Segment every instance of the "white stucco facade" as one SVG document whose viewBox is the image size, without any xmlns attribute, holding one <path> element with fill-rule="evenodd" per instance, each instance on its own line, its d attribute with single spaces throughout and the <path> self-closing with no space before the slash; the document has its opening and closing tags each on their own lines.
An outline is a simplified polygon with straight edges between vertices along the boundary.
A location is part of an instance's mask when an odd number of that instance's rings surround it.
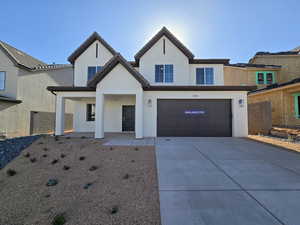
<svg viewBox="0 0 300 225">
<path fill-rule="evenodd" d="M 237 137 L 244 137 L 248 135 L 247 96 L 247 90 L 244 88 L 237 89 L 223 88 L 224 84 L 224 63 L 220 63 L 216 60 L 209 63 L 197 63 L 197 60 L 193 61 L 174 41 L 170 40 L 167 35 L 162 35 L 136 60 L 136 64 L 134 68 L 128 63 L 123 61 L 121 56 L 113 55 L 98 39 L 88 45 L 88 47 L 81 52 L 74 62 L 74 83 L 75 87 L 87 87 L 87 91 L 82 91 L 78 89 L 73 89 L 79 91 L 57 91 L 57 124 L 57 134 L 62 134 L 62 125 L 63 102 L 60 98 L 67 99 L 71 99 L 75 102 L 74 123 L 74 128 L 75 132 L 94 132 L 96 138 L 103 138 L 106 132 L 122 132 L 122 106 L 135 106 L 135 131 L 136 138 L 151 137 L 157 137 L 157 99 L 231 99 L 232 125 L 232 136 Z M 173 83 L 155 83 L 155 65 L 173 64 Z M 196 84 L 196 68 L 213 68 L 213 78 L 214 82 L 211 89 L 206 89 Z M 102 66 L 105 65 L 101 72 L 97 73 L 90 84 L 87 79 L 87 70 L 88 66 Z M 95 121 L 87 121 L 87 104 L 95 104 Z M 156 89 L 155 88 L 167 87 L 171 87 L 171 90 L 162 90 Z M 98 55 L 94 54 L 98 43 Z M 97 82 L 95 86 L 92 85 L 94 81 Z"/>
</svg>

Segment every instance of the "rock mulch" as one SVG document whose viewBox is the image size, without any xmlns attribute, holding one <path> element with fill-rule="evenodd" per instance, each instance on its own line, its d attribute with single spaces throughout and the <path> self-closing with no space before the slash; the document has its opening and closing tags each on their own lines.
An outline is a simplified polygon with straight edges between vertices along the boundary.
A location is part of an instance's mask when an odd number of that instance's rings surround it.
<svg viewBox="0 0 300 225">
<path fill-rule="evenodd" d="M 21 152 L 35 141 L 41 137 L 38 135 L 35 136 L 31 136 L 15 138 L 0 141 L 0 169 L 5 167 L 9 162 L 18 156 Z"/>
<path fill-rule="evenodd" d="M 0 224 L 53 224 L 62 220 L 66 225 L 77 224 L 130 225 L 160 225 L 160 217 L 157 174 L 156 169 L 155 150 L 154 146 L 138 146 L 138 152 L 134 146 L 114 146 L 112 152 L 109 146 L 103 145 L 101 140 L 92 140 L 88 138 L 73 138 L 68 139 L 63 137 L 56 138 L 49 136 L 45 136 L 30 146 L 19 156 L 0 171 L 0 202 L 6 202 L 0 205 Z M 29 162 L 32 157 L 37 159 L 35 163 Z M 47 157 L 44 157 L 44 148 L 47 148 Z M 7 174 L 8 169 L 16 171 L 11 173 Z M 58 161 L 54 164 L 50 164 L 54 159 Z M 24 157 L 28 152 L 30 157 Z M 66 154 L 62 159 L 61 154 Z M 84 160 L 79 159 L 84 156 Z"/>
</svg>

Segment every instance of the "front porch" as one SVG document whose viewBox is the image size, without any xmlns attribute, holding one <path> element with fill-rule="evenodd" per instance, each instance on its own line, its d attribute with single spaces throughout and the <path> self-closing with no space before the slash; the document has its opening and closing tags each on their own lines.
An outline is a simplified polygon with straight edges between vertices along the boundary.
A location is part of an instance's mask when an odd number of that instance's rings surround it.
<svg viewBox="0 0 300 225">
<path fill-rule="evenodd" d="M 57 93 L 56 100 L 56 118 L 55 135 L 64 135 L 64 122 L 65 100 L 68 99 L 73 101 L 75 106 L 74 109 L 74 119 L 73 123 L 74 127 L 74 132 L 81 136 L 92 136 L 95 138 L 105 138 L 105 135 L 114 133 L 118 134 L 122 133 L 127 134 L 136 138 L 143 138 L 143 92 L 124 92 L 120 93 L 112 92 L 100 92 L 65 92 Z"/>
</svg>

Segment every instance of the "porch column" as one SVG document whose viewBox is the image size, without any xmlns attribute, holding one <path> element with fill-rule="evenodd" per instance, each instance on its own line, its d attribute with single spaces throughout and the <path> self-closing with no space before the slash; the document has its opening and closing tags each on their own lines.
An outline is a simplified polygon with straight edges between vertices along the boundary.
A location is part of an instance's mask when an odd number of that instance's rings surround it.
<svg viewBox="0 0 300 225">
<path fill-rule="evenodd" d="M 56 111 L 55 128 L 55 135 L 63 135 L 64 133 L 64 124 L 65 106 L 65 101 L 64 97 L 56 95 Z"/>
<path fill-rule="evenodd" d="M 95 138 L 104 138 L 104 94 L 99 91 L 96 91 L 96 101 L 95 105 L 96 109 L 95 112 Z"/>
<path fill-rule="evenodd" d="M 135 132 L 136 138 L 143 138 L 143 104 L 143 91 L 142 91 L 136 94 L 135 116 Z"/>
</svg>

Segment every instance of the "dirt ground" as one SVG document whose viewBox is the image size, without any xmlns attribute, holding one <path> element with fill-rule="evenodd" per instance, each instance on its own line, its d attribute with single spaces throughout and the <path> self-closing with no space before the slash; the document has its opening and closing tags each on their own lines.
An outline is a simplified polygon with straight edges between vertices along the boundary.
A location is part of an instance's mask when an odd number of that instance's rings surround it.
<svg viewBox="0 0 300 225">
<path fill-rule="evenodd" d="M 65 224 L 74 225 L 160 225 L 158 187 L 154 146 L 148 146 L 138 147 L 126 146 L 111 147 L 102 145 L 100 140 L 84 138 L 66 138 L 61 137 L 56 141 L 52 136 L 45 136 L 37 140 L 18 157 L 0 171 L 0 224 L 33 225 L 51 224 L 56 215 L 63 214 L 67 221 Z M 57 179 L 58 184 L 54 186 L 45 186 L 49 179 Z M 7 169 L 13 169 L 18 173 L 13 176 L 7 176 Z M 96 166 L 96 170 L 90 171 L 91 166 Z M 69 170 L 64 170 L 63 166 L 70 166 Z M 31 162 L 31 158 L 36 158 L 36 162 Z M 25 157 L 26 153 L 30 153 L 30 157 Z M 84 155 L 84 161 L 80 159 Z M 55 158 L 59 161 L 54 163 Z"/>
</svg>

